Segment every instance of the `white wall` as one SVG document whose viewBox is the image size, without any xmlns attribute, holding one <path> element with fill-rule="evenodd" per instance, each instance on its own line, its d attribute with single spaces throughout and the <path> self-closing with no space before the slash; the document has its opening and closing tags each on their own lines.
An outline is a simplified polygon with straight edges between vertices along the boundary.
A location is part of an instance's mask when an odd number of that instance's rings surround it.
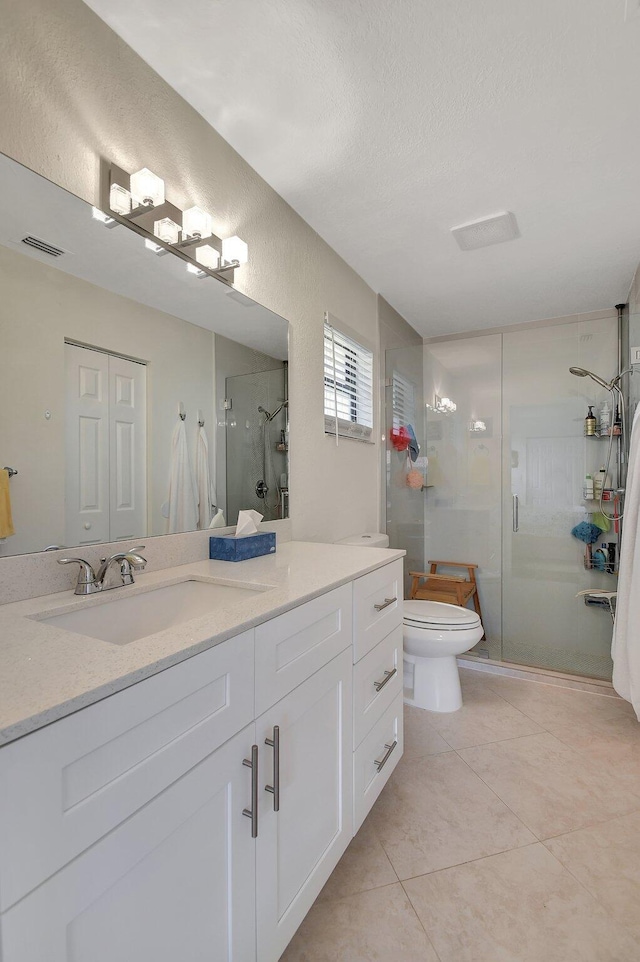
<svg viewBox="0 0 640 962">
<path fill-rule="evenodd" d="M 147 362 L 148 513 L 150 534 L 165 534 L 168 524 L 161 514 L 161 506 L 168 496 L 171 438 L 177 419 L 178 402 L 185 403 L 188 441 L 194 465 L 198 407 L 213 416 L 213 334 L 207 330 L 108 291 L 0 245 L 0 410 L 2 417 L 1 462 L 18 468 L 19 475 L 11 484 L 15 536 L 0 545 L 0 555 L 42 550 L 48 544 L 65 544 L 65 337 L 114 353 L 122 353 Z"/>
<path fill-rule="evenodd" d="M 197 203 L 214 213 L 214 230 L 224 236 L 237 233 L 249 243 L 250 263 L 236 273 L 236 287 L 290 321 L 292 328 L 290 351 L 291 446 L 291 508 L 294 538 L 329 541 L 356 531 L 374 530 L 378 523 L 379 485 L 379 446 L 343 441 L 338 448 L 323 433 L 323 311 L 328 310 L 370 341 L 378 343 L 376 295 L 332 249 L 236 154 L 229 145 L 80 0 L 0 0 L 0 87 L 0 150 L 93 204 L 98 200 L 100 161 L 105 158 L 130 171 L 147 165 L 166 180 L 168 198 L 183 208 Z"/>
</svg>

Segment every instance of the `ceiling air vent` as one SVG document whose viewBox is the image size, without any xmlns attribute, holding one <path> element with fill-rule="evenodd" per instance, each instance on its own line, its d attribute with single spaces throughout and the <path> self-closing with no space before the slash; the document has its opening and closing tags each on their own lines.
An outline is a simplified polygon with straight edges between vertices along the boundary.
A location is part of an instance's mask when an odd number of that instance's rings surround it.
<svg viewBox="0 0 640 962">
<path fill-rule="evenodd" d="M 21 239 L 22 243 L 50 256 L 54 257 L 58 257 L 66 253 L 64 250 L 57 247 L 31 235 L 29 235 Z"/>
<path fill-rule="evenodd" d="M 509 212 L 502 212 L 452 228 L 451 232 L 462 251 L 472 250 L 515 239 L 520 236 L 515 216 Z"/>
</svg>

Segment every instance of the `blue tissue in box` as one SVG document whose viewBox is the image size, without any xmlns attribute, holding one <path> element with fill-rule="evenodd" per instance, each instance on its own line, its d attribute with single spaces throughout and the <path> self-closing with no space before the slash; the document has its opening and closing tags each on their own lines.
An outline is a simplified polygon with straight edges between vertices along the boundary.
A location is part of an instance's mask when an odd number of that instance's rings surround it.
<svg viewBox="0 0 640 962">
<path fill-rule="evenodd" d="M 276 532 L 258 532 L 253 534 L 236 538 L 232 536 L 210 536 L 210 559 L 237 562 L 273 553 L 276 551 Z"/>
</svg>

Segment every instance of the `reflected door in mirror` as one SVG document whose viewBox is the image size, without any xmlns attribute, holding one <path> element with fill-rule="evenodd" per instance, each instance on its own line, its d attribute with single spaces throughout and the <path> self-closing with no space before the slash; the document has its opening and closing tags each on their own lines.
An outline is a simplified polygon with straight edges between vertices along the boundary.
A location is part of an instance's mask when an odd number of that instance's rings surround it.
<svg viewBox="0 0 640 962">
<path fill-rule="evenodd" d="M 69 545 L 83 545 L 145 536 L 147 528 L 146 505 L 146 365 L 124 358 L 67 343 L 65 349 L 66 391 L 66 439 L 65 452 L 66 508 L 65 542 Z"/>
</svg>

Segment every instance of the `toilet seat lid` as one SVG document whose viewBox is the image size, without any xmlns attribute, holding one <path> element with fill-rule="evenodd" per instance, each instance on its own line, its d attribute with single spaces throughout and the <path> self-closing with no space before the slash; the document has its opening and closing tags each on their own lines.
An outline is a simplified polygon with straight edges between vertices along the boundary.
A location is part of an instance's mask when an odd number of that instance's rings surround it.
<svg viewBox="0 0 640 962">
<path fill-rule="evenodd" d="M 429 624 L 463 629 L 480 625 L 480 618 L 474 610 L 440 602 L 411 600 L 404 603 L 404 621 L 413 624 Z"/>
</svg>

